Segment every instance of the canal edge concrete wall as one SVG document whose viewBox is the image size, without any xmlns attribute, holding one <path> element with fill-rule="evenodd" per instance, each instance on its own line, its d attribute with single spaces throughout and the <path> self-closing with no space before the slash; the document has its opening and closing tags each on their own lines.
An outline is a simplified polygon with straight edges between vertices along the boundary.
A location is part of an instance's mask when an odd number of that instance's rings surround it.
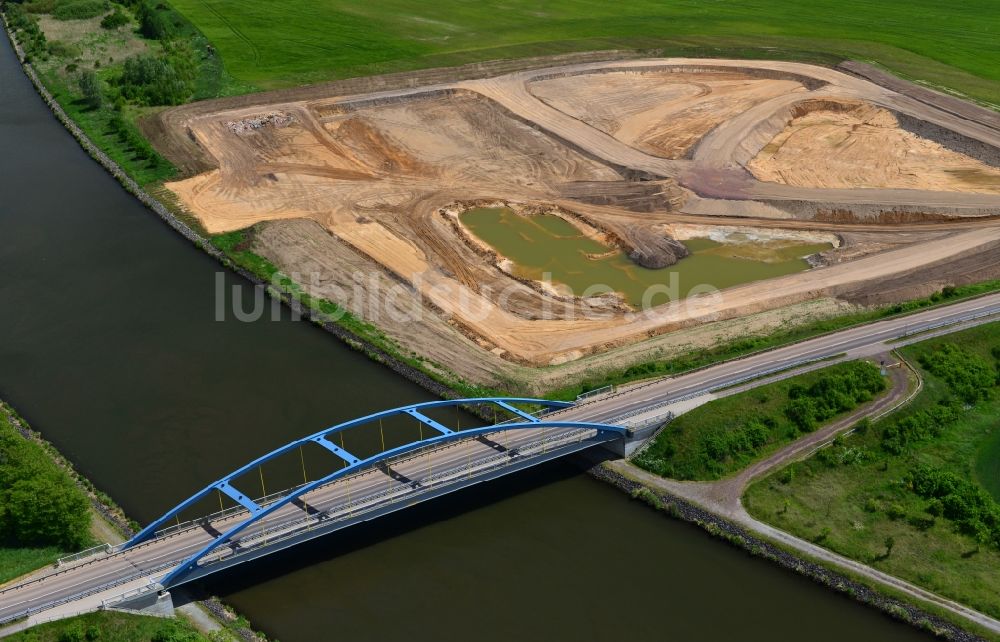
<svg viewBox="0 0 1000 642">
<path fill-rule="evenodd" d="M 823 565 L 798 556 L 751 533 L 741 526 L 676 496 L 626 477 L 600 463 L 596 463 L 586 472 L 596 479 L 609 484 L 637 499 L 643 501 L 652 508 L 699 527 L 715 537 L 722 539 L 753 556 L 769 561 L 785 569 L 796 573 L 865 605 L 875 608 L 893 618 L 929 632 L 938 637 L 959 642 L 971 642 L 983 639 L 966 630 L 909 602 L 890 596 Z"/>
</svg>

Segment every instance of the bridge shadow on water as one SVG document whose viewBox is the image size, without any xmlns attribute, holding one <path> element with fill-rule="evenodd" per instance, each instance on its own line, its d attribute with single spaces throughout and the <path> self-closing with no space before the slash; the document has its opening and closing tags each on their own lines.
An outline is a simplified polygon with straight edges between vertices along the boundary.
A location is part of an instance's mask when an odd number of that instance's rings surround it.
<svg viewBox="0 0 1000 642">
<path fill-rule="evenodd" d="M 226 596 L 314 565 L 323 563 L 379 543 L 406 535 L 432 524 L 458 517 L 469 512 L 489 507 L 528 492 L 581 475 L 602 456 L 599 448 L 586 455 L 578 454 L 519 471 L 507 476 L 472 486 L 387 515 L 295 546 L 173 589 L 174 603 L 178 605 L 215 595 Z"/>
</svg>

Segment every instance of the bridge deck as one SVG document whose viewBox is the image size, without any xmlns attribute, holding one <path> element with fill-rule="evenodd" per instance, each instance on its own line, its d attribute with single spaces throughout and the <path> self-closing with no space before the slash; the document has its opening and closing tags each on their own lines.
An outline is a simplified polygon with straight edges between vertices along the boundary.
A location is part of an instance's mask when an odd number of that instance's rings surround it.
<svg viewBox="0 0 1000 642">
<path fill-rule="evenodd" d="M 453 442 L 367 469 L 318 488 L 274 512 L 205 558 L 196 572 L 184 578 L 185 582 L 313 537 L 319 536 L 363 519 L 393 510 L 496 476 L 574 451 L 587 448 L 612 438 L 592 429 L 569 428 L 507 430 Z M 124 584 L 144 576 L 157 581 L 228 528 L 247 518 L 247 510 L 236 510 L 203 524 L 190 524 L 178 530 L 165 529 L 156 538 L 122 551 L 97 556 L 23 584 L 0 590 L 0 624 L 27 611 L 107 588 L 111 584 Z"/>
</svg>

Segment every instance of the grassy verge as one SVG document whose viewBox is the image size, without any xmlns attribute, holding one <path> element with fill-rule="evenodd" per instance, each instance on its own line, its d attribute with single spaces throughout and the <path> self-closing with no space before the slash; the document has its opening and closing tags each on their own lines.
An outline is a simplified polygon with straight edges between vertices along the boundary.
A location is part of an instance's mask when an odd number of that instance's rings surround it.
<svg viewBox="0 0 1000 642">
<path fill-rule="evenodd" d="M 996 617 L 1000 617 L 1000 577 L 995 570 L 1000 564 L 1000 509 L 995 488 L 976 483 L 994 467 L 1000 402 L 997 398 L 997 356 L 1000 352 L 1000 324 L 995 323 L 902 348 L 903 355 L 918 367 L 926 383 L 920 395 L 901 412 L 812 456 L 753 484 L 744 497 L 744 504 L 754 516 L 792 533 Z"/>
<path fill-rule="evenodd" d="M 667 359 L 658 359 L 603 373 L 599 376 L 586 379 L 578 384 L 551 391 L 547 396 L 554 399 L 575 399 L 579 394 L 611 385 L 622 385 L 642 380 L 675 375 L 721 362 L 816 337 L 825 334 L 876 321 L 895 317 L 993 292 L 1000 291 L 1000 279 L 955 287 L 947 287 L 932 296 L 878 308 L 805 323 L 765 335 L 745 337 L 735 341 L 724 343 L 710 349 L 693 351 Z"/>
<path fill-rule="evenodd" d="M 6 638 L 13 642 L 81 642 L 86 641 L 109 642 L 133 642 L 142 640 L 157 642 L 208 642 L 212 640 L 231 639 L 228 635 L 224 637 L 203 635 L 184 619 L 171 619 L 138 615 L 109 611 L 100 611 L 58 621 L 41 624 Z"/>
<path fill-rule="evenodd" d="M 0 584 L 8 582 L 38 569 L 55 563 L 58 558 L 67 554 L 66 550 L 59 546 L 37 547 L 11 545 L 0 548 Z"/>
<path fill-rule="evenodd" d="M 793 377 L 710 402 L 683 415 L 669 424 L 643 452 L 632 461 L 640 467 L 665 477 L 686 480 L 716 480 L 740 470 L 829 421 L 833 421 L 872 399 L 886 389 L 886 383 L 876 366 L 868 362 L 848 362 Z"/>
<path fill-rule="evenodd" d="M 956 287 L 947 287 L 932 296 L 871 310 L 811 322 L 766 335 L 747 337 L 709 349 L 693 351 L 667 359 L 658 359 L 603 373 L 600 378 L 589 378 L 571 386 L 548 391 L 542 396 L 556 400 L 574 400 L 580 394 L 603 387 L 674 375 L 858 325 L 915 312 L 1000 290 L 1000 279 Z M 253 228 L 213 236 L 210 241 L 235 264 L 282 291 L 315 313 L 317 317 L 337 324 L 404 363 L 420 370 L 437 381 L 468 397 L 524 393 L 524 383 L 510 381 L 501 389 L 473 385 L 464 381 L 445 367 L 429 360 L 399 344 L 375 326 L 357 317 L 336 303 L 308 295 L 300 285 L 281 273 L 270 261 L 252 251 Z"/>
</svg>

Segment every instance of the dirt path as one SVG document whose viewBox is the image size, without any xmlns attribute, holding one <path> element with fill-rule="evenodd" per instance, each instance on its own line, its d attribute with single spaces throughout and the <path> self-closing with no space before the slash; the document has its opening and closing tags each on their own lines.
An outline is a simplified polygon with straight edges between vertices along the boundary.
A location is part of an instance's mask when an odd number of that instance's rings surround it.
<svg viewBox="0 0 1000 642">
<path fill-rule="evenodd" d="M 741 503 L 742 495 L 751 482 L 789 463 L 806 457 L 822 446 L 828 443 L 866 417 L 877 417 L 897 407 L 910 397 L 910 369 L 887 353 L 877 358 L 887 364 L 890 389 L 887 393 L 842 418 L 827 425 L 780 449 L 766 458 L 750 465 L 733 476 L 711 482 L 675 482 L 678 488 L 683 488 L 684 496 L 710 506 L 729 518 L 745 513 Z"/>
<path fill-rule="evenodd" d="M 892 388 L 888 394 L 842 419 L 786 447 L 769 457 L 745 469 L 736 476 L 715 482 L 682 482 L 662 478 L 646 471 L 623 459 L 606 462 L 606 466 L 628 478 L 633 479 L 649 487 L 663 491 L 725 518 L 757 534 L 816 559 L 893 588 L 913 598 L 931 603 L 963 617 L 989 630 L 1000 633 L 1000 621 L 957 602 L 948 599 L 896 577 L 797 537 L 752 517 L 742 506 L 740 498 L 746 487 L 751 481 L 789 462 L 806 456 L 864 417 L 880 416 L 910 399 L 910 369 L 903 364 L 897 364 L 904 366 L 890 368 Z"/>
<path fill-rule="evenodd" d="M 792 535 L 757 520 L 742 510 L 737 513 L 724 516 L 752 532 L 820 561 L 851 572 L 897 590 L 908 596 L 933 604 L 967 619 L 991 631 L 1000 633 L 1000 621 L 956 602 L 942 597 L 920 587 Z M 697 498 L 688 496 L 677 487 L 677 483 L 656 476 L 624 460 L 615 460 L 604 464 L 625 477 L 637 481 L 647 486 L 691 502 L 711 512 L 722 515 L 720 511 Z"/>
<path fill-rule="evenodd" d="M 816 559 L 850 571 L 856 574 L 891 587 L 909 596 L 931 603 L 963 617 L 991 631 L 1000 632 L 1000 621 L 896 577 L 797 537 L 754 518 L 743 508 L 740 499 L 747 485 L 753 480 L 790 462 L 804 457 L 848 428 L 864 417 L 879 417 L 911 399 L 910 376 L 916 374 L 904 364 L 896 362 L 888 355 L 881 355 L 886 363 L 902 367 L 890 367 L 889 371 L 892 384 L 890 392 L 846 417 L 825 427 L 782 449 L 765 459 L 752 465 L 733 477 L 715 482 L 682 482 L 663 478 L 648 472 L 623 459 L 609 461 L 604 464 L 624 476 L 692 503 L 765 537 Z"/>
</svg>

